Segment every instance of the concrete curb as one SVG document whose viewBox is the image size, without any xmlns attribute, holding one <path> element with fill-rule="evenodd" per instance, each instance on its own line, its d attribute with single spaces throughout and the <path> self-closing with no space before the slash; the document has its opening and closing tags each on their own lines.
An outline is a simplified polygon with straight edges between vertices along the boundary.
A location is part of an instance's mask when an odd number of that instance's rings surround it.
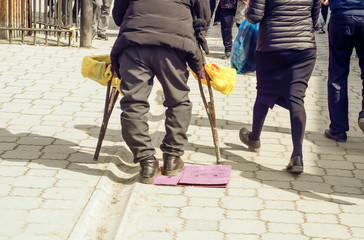
<svg viewBox="0 0 364 240">
<path fill-rule="evenodd" d="M 115 190 L 113 185 L 110 181 L 110 177 L 111 173 L 115 167 L 115 160 L 112 162 L 110 162 L 104 174 L 101 178 L 94 191 L 91 196 L 89 201 L 76 224 L 69 238 L 69 239 L 73 240 L 86 239 L 95 239 L 99 235 L 98 231 L 99 223 L 101 219 L 106 213 L 110 203 L 112 203 L 115 199 L 113 192 Z M 123 189 L 123 202 L 121 208 L 125 208 L 133 188 L 133 185 L 129 185 Z"/>
<path fill-rule="evenodd" d="M 136 182 L 133 186 L 131 195 L 129 196 L 127 204 L 125 206 L 122 216 L 121 215 L 120 220 L 114 240 L 115 239 L 119 240 L 123 240 L 125 235 L 124 233 L 128 223 L 126 220 L 128 215 L 130 212 L 132 207 L 130 207 L 135 205 L 134 203 L 137 197 L 137 194 L 140 193 L 140 187 L 141 189 L 140 183 Z M 158 140 L 162 137 L 162 133 L 164 128 L 164 126 L 163 122 L 160 122 L 157 129 L 157 132 L 152 140 L 154 147 L 158 142 Z"/>
<path fill-rule="evenodd" d="M 105 240 L 110 239 L 122 239 L 122 233 L 125 226 L 124 218 L 130 211 L 130 207 L 135 199 L 135 195 L 138 191 L 139 184 L 136 179 L 139 174 L 134 174 L 127 173 L 131 170 L 129 166 L 123 168 L 120 163 L 121 160 L 119 156 L 126 155 L 121 148 L 115 154 L 115 156 L 108 156 L 107 158 L 110 162 L 107 168 L 97 184 L 86 206 L 74 227 L 69 237 L 70 240 L 89 239 L 101 239 Z M 160 106 L 161 92 L 161 86 L 156 83 L 149 98 L 151 104 L 151 111 L 155 114 L 161 114 L 165 109 Z M 164 130 L 164 121 L 156 121 L 154 127 L 155 133 L 152 139 L 153 146 L 156 146 Z M 115 176 L 119 179 L 129 179 L 123 182 L 112 180 Z M 139 167 L 137 164 L 131 168 Z"/>
</svg>

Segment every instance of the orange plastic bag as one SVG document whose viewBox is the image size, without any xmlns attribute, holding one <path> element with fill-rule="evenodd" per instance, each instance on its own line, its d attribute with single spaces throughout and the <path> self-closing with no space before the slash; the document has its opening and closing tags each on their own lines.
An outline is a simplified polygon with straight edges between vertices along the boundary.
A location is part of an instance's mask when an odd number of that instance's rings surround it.
<svg viewBox="0 0 364 240">
<path fill-rule="evenodd" d="M 231 93 L 234 88 L 237 74 L 235 69 L 223 66 L 219 66 L 215 64 L 206 64 L 205 67 L 206 72 L 209 76 L 211 79 L 211 86 L 216 90 L 220 92 L 225 95 L 227 95 Z M 206 85 L 207 85 L 206 79 L 201 78 L 201 82 Z M 197 76 L 192 70 L 192 73 L 196 80 L 198 80 Z"/>
</svg>

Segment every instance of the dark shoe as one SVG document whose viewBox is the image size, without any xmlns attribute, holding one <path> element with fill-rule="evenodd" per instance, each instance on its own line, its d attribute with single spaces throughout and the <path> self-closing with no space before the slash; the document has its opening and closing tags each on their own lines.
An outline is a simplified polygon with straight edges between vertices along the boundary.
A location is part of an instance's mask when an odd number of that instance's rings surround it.
<svg viewBox="0 0 364 240">
<path fill-rule="evenodd" d="M 302 157 L 300 156 L 296 156 L 291 158 L 289 163 L 286 168 L 287 172 L 294 174 L 301 174 L 303 171 L 303 164 Z"/>
<path fill-rule="evenodd" d="M 257 141 L 251 140 L 250 139 L 250 134 L 251 132 L 245 128 L 241 128 L 239 132 L 239 136 L 241 141 L 248 146 L 250 151 L 259 152 L 260 148 L 260 140 L 255 140 Z"/>
<path fill-rule="evenodd" d="M 98 34 L 98 37 L 95 39 L 99 40 L 102 40 L 107 41 L 108 40 L 108 36 L 105 34 Z"/>
<path fill-rule="evenodd" d="M 226 60 L 224 59 L 229 59 L 231 54 L 230 52 L 224 52 L 226 53 L 222 56 L 222 59 Z"/>
<path fill-rule="evenodd" d="M 363 118 L 359 118 L 358 120 L 358 124 L 360 128 L 363 132 L 364 134 L 364 116 Z"/>
<path fill-rule="evenodd" d="M 347 135 L 344 131 L 344 133 L 341 133 L 333 134 L 330 129 L 326 129 L 325 131 L 325 135 L 326 137 L 331 139 L 337 142 L 346 142 L 347 140 Z"/>
<path fill-rule="evenodd" d="M 153 183 L 155 178 L 160 175 L 161 175 L 161 171 L 160 170 L 158 161 L 156 160 L 154 156 L 153 156 L 148 159 L 141 161 L 140 162 L 141 169 L 140 172 L 140 182 L 147 184 L 149 184 Z"/>
<path fill-rule="evenodd" d="M 213 23 L 213 26 L 219 25 L 221 22 L 217 21 Z"/>
<path fill-rule="evenodd" d="M 321 34 L 325 34 L 326 33 L 324 29 L 322 29 L 317 33 Z"/>
<path fill-rule="evenodd" d="M 167 176 L 174 176 L 178 175 L 178 173 L 182 171 L 184 167 L 184 163 L 182 159 L 178 156 L 174 156 L 169 154 L 163 153 L 163 164 L 164 172 L 163 174 Z"/>
</svg>

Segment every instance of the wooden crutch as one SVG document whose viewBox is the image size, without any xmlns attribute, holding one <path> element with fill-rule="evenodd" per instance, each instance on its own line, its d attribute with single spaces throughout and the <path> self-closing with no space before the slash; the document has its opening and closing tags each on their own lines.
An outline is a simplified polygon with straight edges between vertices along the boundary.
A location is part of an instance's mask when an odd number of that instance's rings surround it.
<svg viewBox="0 0 364 240">
<path fill-rule="evenodd" d="M 204 93 L 202 84 L 201 80 L 201 76 L 198 76 L 198 83 L 200 92 L 208 117 L 210 124 L 211 127 L 213 140 L 215 148 L 216 158 L 216 163 L 220 165 L 220 159 L 221 159 L 219 146 L 219 142 L 217 130 L 216 125 L 216 118 L 215 111 L 213 94 L 211 84 L 211 79 L 206 71 L 205 66 L 206 63 L 204 55 L 201 48 L 200 48 L 202 56 L 203 56 L 203 64 L 202 69 L 203 69 L 205 73 L 209 96 L 210 101 L 208 103 L 207 101 Z"/>
<path fill-rule="evenodd" d="M 118 90 L 115 86 L 111 87 L 112 79 L 113 77 L 113 73 L 112 75 L 109 81 L 108 80 L 106 95 L 104 111 L 103 119 L 102 124 L 100 129 L 98 141 L 94 156 L 94 161 L 97 161 L 98 159 L 102 143 L 103 140 L 105 135 L 108 123 L 114 107 L 119 94 Z"/>
</svg>

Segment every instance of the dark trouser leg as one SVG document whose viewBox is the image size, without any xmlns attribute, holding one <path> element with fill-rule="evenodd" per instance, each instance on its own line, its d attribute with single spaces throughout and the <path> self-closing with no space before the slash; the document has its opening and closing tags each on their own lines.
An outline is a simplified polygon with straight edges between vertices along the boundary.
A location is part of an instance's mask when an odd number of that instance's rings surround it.
<svg viewBox="0 0 364 240">
<path fill-rule="evenodd" d="M 344 133 L 349 130 L 348 115 L 348 101 L 347 82 L 350 66 L 350 59 L 354 45 L 354 43 L 351 35 L 354 31 L 353 20 L 344 16 L 331 16 L 329 23 L 329 65 L 328 88 L 328 104 L 330 119 L 331 120 L 330 129 L 333 134 Z"/>
<path fill-rule="evenodd" d="M 76 23 L 76 17 L 79 13 L 81 8 L 81 0 L 74 0 L 74 3 L 72 11 L 73 18 L 73 22 Z"/>
<path fill-rule="evenodd" d="M 109 26 L 109 18 L 112 2 L 112 0 L 103 0 L 103 5 L 101 6 L 100 21 L 99 25 L 98 26 L 98 34 L 103 35 L 105 35 L 107 30 Z"/>
<path fill-rule="evenodd" d="M 359 60 L 359 65 L 361 69 L 362 88 L 362 110 L 359 114 L 360 119 L 361 118 L 364 118 L 364 38 L 363 40 L 363 44 L 362 49 L 360 54 L 358 50 L 357 49 L 357 53 Z M 363 35 L 364 37 L 364 32 Z"/>
<path fill-rule="evenodd" d="M 134 162 L 136 163 L 146 159 L 155 154 L 155 150 L 151 143 L 151 139 L 149 135 L 149 129 L 147 114 L 150 107 L 148 102 L 148 98 L 152 89 L 152 80 L 154 76 L 150 68 L 142 63 L 143 53 L 139 48 L 130 48 L 125 50 L 121 56 L 119 56 L 120 69 L 120 73 L 123 79 L 120 86 L 123 96 L 120 102 L 122 112 L 121 115 L 122 135 L 124 140 L 130 149 L 134 156 Z"/>
<path fill-rule="evenodd" d="M 326 23 L 327 18 L 328 14 L 328 4 L 327 6 L 323 4 L 321 4 L 321 13 L 325 23 Z"/>
<path fill-rule="evenodd" d="M 254 141 L 256 141 L 260 139 L 261 132 L 264 124 L 265 119 L 267 115 L 269 108 L 268 106 L 258 102 L 255 102 L 255 104 L 253 110 L 253 118 L 252 131 L 250 135 L 250 139 Z"/>
<path fill-rule="evenodd" d="M 223 41 L 223 42 L 225 49 L 225 53 L 227 52 L 231 52 L 232 44 L 232 27 L 234 22 L 234 18 L 236 11 L 236 9 L 225 9 L 221 8 L 220 12 L 221 16 L 221 30 Z"/>
<path fill-rule="evenodd" d="M 291 110 L 290 114 L 291 128 L 291 133 L 293 145 L 293 151 L 291 157 L 300 156 L 302 157 L 302 147 L 305 130 L 306 122 L 306 112 L 297 111 L 293 112 Z"/>
<path fill-rule="evenodd" d="M 188 94 L 190 90 L 187 84 L 187 81 L 189 73 L 187 69 L 186 61 L 187 57 L 185 53 L 177 50 L 167 49 L 163 49 L 161 56 L 155 59 L 157 69 L 154 71 L 163 88 L 165 96 L 164 106 L 168 108 L 165 113 L 166 118 L 165 125 L 166 134 L 160 147 L 163 152 L 175 156 L 182 156 L 184 152 L 184 147 L 187 142 L 187 131 L 191 118 L 192 104 L 189 99 Z M 165 61 L 166 58 L 169 61 Z"/>
<path fill-rule="evenodd" d="M 93 34 L 97 34 L 97 30 L 101 13 L 102 0 L 93 0 L 93 15 L 92 30 Z"/>
<path fill-rule="evenodd" d="M 188 95 L 190 89 L 187 85 L 188 73 L 186 62 L 187 58 L 186 54 L 180 51 L 171 48 L 140 46 L 126 49 L 119 58 L 120 67 L 119 71 L 122 78 L 121 85 L 121 89 L 124 96 L 120 102 L 120 105 L 123 112 L 121 115 L 122 133 L 124 140 L 134 155 L 134 162 L 138 162 L 146 159 L 155 154 L 155 150 L 151 143 L 151 139 L 148 132 L 149 128 L 147 122 L 146 114 L 149 110 L 148 98 L 152 88 L 152 82 L 154 75 L 158 78 L 164 90 L 165 98 L 164 106 L 167 107 L 165 124 L 166 128 L 166 134 L 162 143 L 161 148 L 163 152 L 171 155 L 180 156 L 183 154 L 185 145 L 187 141 L 187 132 L 191 117 L 192 104 L 189 100 Z"/>
<path fill-rule="evenodd" d="M 359 59 L 359 66 L 361 70 L 362 90 L 362 110 L 359 114 L 359 115 L 360 118 L 364 118 L 364 17 L 356 17 L 357 19 L 357 25 L 355 37 L 355 46 L 357 55 Z"/>
<path fill-rule="evenodd" d="M 216 10 L 214 18 L 214 22 L 213 20 L 214 23 L 219 22 L 221 22 L 221 9 L 219 5 L 220 5 L 220 2 L 219 2 L 217 7 Z"/>
<path fill-rule="evenodd" d="M 359 63 L 361 70 L 362 87 L 362 109 L 360 113 L 359 114 L 359 118 L 364 118 L 364 53 L 360 53 L 362 54 L 361 59 L 359 59 Z M 359 57 L 359 52 L 358 55 Z"/>
<path fill-rule="evenodd" d="M 214 11 L 215 11 L 216 5 L 216 0 L 210 0 L 210 4 L 211 18 L 212 19 Z"/>
</svg>

